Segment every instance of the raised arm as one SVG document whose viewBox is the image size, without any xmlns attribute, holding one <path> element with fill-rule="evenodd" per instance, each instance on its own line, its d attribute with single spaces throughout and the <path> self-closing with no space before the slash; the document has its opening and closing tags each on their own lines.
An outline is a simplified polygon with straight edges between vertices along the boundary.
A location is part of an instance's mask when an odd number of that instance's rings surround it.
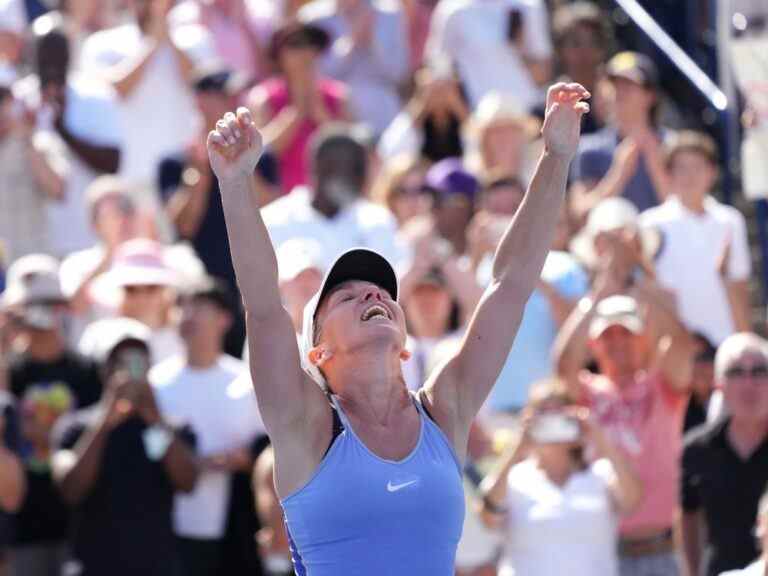
<svg viewBox="0 0 768 576">
<path fill-rule="evenodd" d="M 559 83 L 548 89 L 547 110 L 543 128 L 545 148 L 531 183 L 520 208 L 503 237 L 495 255 L 491 280 L 471 320 L 463 341 L 456 354 L 437 373 L 427 387 L 427 395 L 443 428 L 461 452 L 471 423 L 493 386 L 513 344 L 526 302 L 538 282 L 543 264 L 551 246 L 565 191 L 569 165 L 578 145 L 581 117 L 589 108 L 582 100 L 590 95 L 581 85 Z"/>
<path fill-rule="evenodd" d="M 325 404 L 322 392 L 301 369 L 297 341 L 289 314 L 283 307 L 278 287 L 278 273 L 276 257 L 268 232 L 261 217 L 254 179 L 254 171 L 262 150 L 262 139 L 247 108 L 239 108 L 236 115 L 230 112 L 217 122 L 216 129 L 209 134 L 207 143 L 210 161 L 219 182 L 231 253 L 239 287 L 244 301 L 252 378 L 265 425 L 279 453 L 282 440 L 286 438 L 301 440 L 301 431 L 308 429 L 306 408 Z"/>
</svg>

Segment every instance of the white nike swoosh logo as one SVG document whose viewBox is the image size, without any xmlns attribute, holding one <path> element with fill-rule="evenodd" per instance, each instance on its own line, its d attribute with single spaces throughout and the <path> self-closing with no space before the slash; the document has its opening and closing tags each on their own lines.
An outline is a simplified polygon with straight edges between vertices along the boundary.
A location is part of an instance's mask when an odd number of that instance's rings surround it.
<svg viewBox="0 0 768 576">
<path fill-rule="evenodd" d="M 415 484 L 418 480 L 414 480 L 412 481 L 411 481 L 400 484 L 393 485 L 390 480 L 387 485 L 387 491 L 390 492 L 395 492 L 400 490 L 408 486 Z"/>
</svg>

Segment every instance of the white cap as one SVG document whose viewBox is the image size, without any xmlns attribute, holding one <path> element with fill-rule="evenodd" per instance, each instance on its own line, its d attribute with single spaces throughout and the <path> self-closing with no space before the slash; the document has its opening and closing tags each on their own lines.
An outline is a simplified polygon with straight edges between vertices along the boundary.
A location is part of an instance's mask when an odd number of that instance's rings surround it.
<svg viewBox="0 0 768 576">
<path fill-rule="evenodd" d="M 151 330 L 144 324 L 134 319 L 123 317 L 117 317 L 100 321 L 100 336 L 94 343 L 92 351 L 92 358 L 97 362 L 102 363 L 106 361 L 117 346 L 127 341 L 136 341 L 144 344 L 148 349 L 151 336 Z"/>
<path fill-rule="evenodd" d="M 361 280 L 370 282 L 388 291 L 393 299 L 397 300 L 398 290 L 397 276 L 391 264 L 381 255 L 367 248 L 356 248 L 347 251 L 340 255 L 328 271 L 318 291 L 305 306 L 303 314 L 303 321 L 300 345 L 300 358 L 303 369 L 323 388 L 327 389 L 327 383 L 319 368 L 310 362 L 309 353 L 315 345 L 313 340 L 315 315 L 320 304 L 325 295 L 336 286 L 351 280 Z"/>
<path fill-rule="evenodd" d="M 635 334 L 642 334 L 644 327 L 644 323 L 640 316 L 637 302 L 634 298 L 624 295 L 615 295 L 604 299 L 596 305 L 595 315 L 590 324 L 589 329 L 589 337 L 593 340 L 599 338 L 605 330 L 612 326 L 618 325 L 623 327 Z"/>
<path fill-rule="evenodd" d="M 594 238 L 601 233 L 610 232 L 626 229 L 637 229 L 639 212 L 632 202 L 622 197 L 611 197 L 603 200 L 593 207 L 588 216 L 586 224 L 580 233 L 572 240 L 570 248 L 572 253 L 587 266 L 594 267 L 597 263 L 597 255 L 594 248 Z M 661 237 L 657 231 L 648 229 L 641 229 L 639 232 L 643 253 L 652 259 L 660 249 Z"/>
<path fill-rule="evenodd" d="M 282 243 L 278 248 L 276 252 L 278 264 L 280 282 L 286 282 L 294 279 L 302 272 L 309 269 L 316 269 L 322 274 L 324 270 L 323 247 L 317 240 L 310 238 L 292 238 Z"/>
<path fill-rule="evenodd" d="M 117 248 L 111 269 L 105 274 L 104 282 L 116 287 L 157 285 L 168 286 L 175 286 L 178 281 L 177 275 L 167 262 L 164 256 L 164 246 L 152 240 L 141 238 L 127 241 Z"/>
<path fill-rule="evenodd" d="M 17 259 L 8 270 L 6 289 L 3 294 L 2 303 L 4 307 L 23 306 L 34 303 L 49 302 L 66 302 L 61 288 L 59 273 L 59 265 L 57 260 L 47 255 L 41 254 L 32 254 Z"/>
</svg>

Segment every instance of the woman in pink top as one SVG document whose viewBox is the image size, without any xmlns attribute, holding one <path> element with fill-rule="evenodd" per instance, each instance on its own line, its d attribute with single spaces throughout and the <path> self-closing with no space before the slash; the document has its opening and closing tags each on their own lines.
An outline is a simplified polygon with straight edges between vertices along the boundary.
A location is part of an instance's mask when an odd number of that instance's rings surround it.
<svg viewBox="0 0 768 576">
<path fill-rule="evenodd" d="M 255 87 L 251 95 L 250 104 L 262 129 L 266 145 L 275 155 L 278 161 L 282 192 L 287 193 L 297 186 L 306 184 L 308 179 L 307 145 L 312 135 L 320 125 L 330 121 L 347 119 L 345 85 L 317 76 L 317 58 L 328 45 L 329 39 L 327 33 L 318 27 L 294 22 L 287 24 L 275 32 L 271 40 L 270 53 L 276 63 L 281 75 L 267 80 Z"/>
</svg>

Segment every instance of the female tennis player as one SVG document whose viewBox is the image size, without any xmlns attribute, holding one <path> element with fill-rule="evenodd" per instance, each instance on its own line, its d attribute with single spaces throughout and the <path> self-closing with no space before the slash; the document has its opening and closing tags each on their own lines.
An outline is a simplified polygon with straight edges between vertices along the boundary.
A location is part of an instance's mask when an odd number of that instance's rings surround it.
<svg viewBox="0 0 768 576">
<path fill-rule="evenodd" d="M 581 85 L 558 83 L 548 89 L 546 115 L 542 131 L 545 147 L 524 200 L 496 251 L 491 282 L 474 313 L 458 351 L 435 372 L 416 395 L 411 395 L 404 384 L 400 363 L 407 358 L 404 314 L 397 301 L 397 280 L 391 265 L 377 253 L 360 248 L 341 255 L 329 270 L 320 289 L 305 310 L 303 342 L 299 347 L 291 320 L 280 300 L 276 257 L 258 208 L 253 173 L 262 150 L 262 139 L 247 108 L 225 114 L 208 137 L 209 157 L 220 186 L 232 256 L 246 311 L 251 373 L 262 415 L 275 451 L 275 484 L 285 515 L 297 574 L 313 576 L 451 576 L 464 513 L 461 473 L 470 426 L 490 391 L 510 351 L 526 303 L 537 282 L 551 242 L 565 192 L 569 164 L 578 146 L 581 116 L 588 111 L 589 94 Z"/>
</svg>

